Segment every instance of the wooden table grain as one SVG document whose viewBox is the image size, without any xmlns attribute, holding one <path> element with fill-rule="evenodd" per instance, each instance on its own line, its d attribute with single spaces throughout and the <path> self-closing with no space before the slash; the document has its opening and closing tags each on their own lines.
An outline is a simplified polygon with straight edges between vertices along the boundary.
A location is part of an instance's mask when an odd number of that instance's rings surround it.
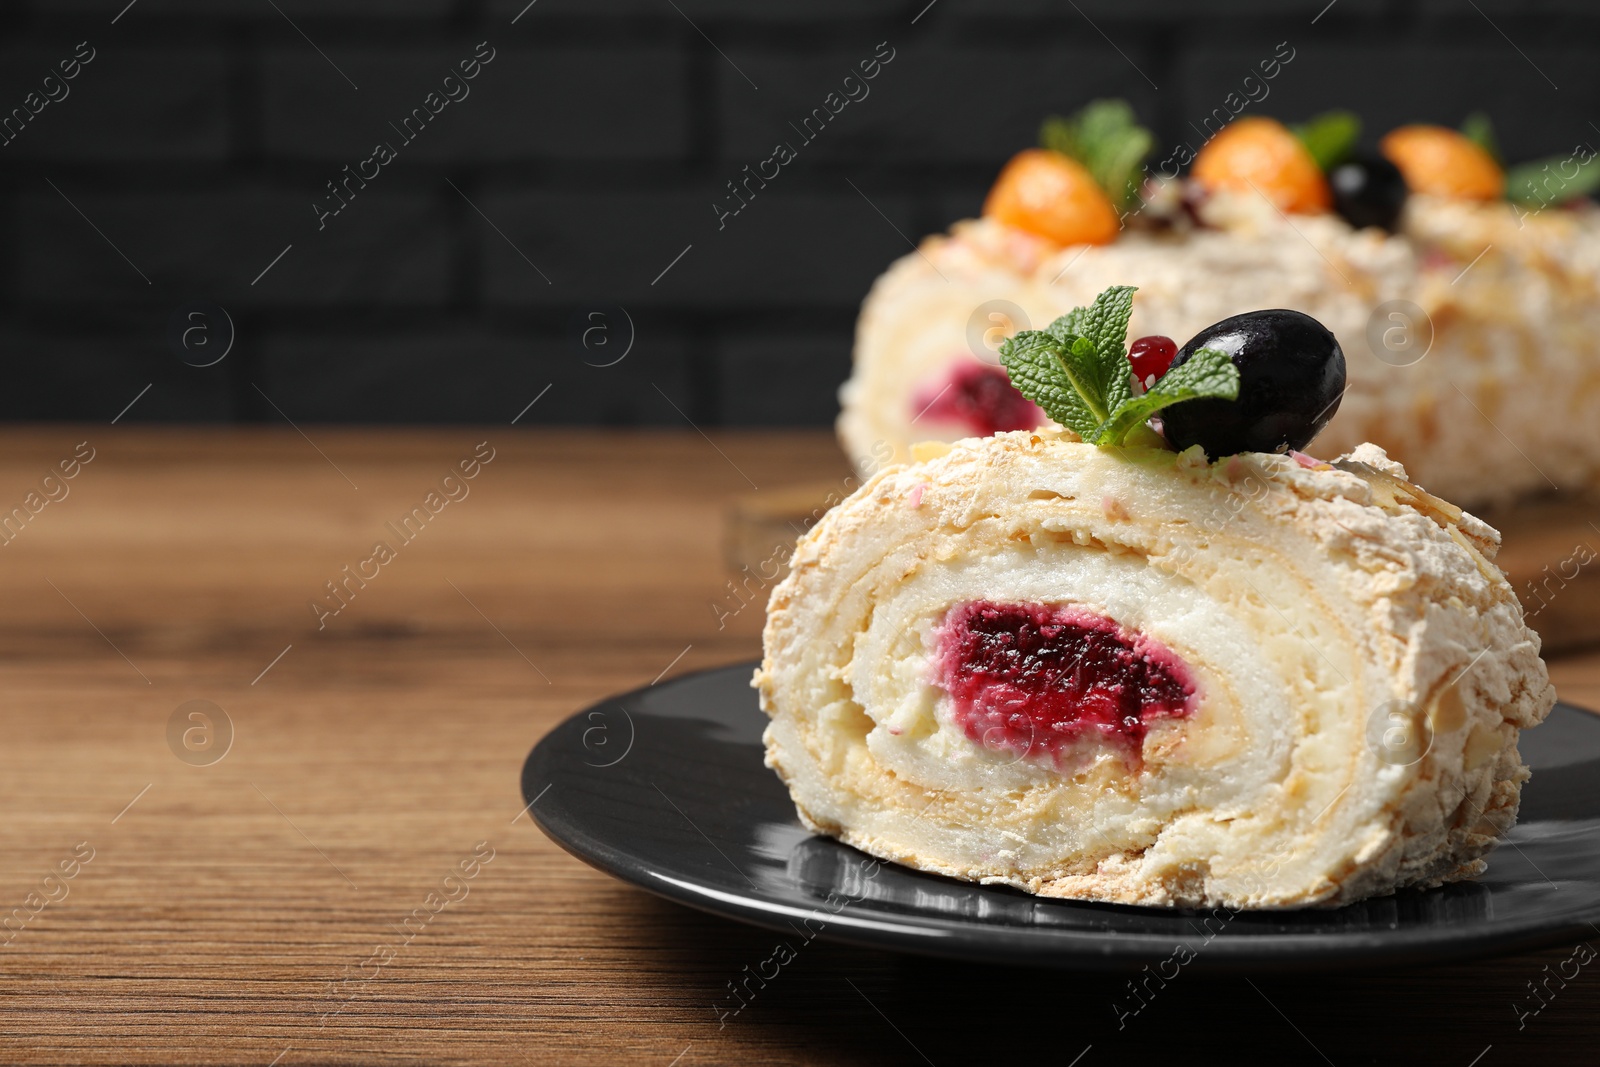
<svg viewBox="0 0 1600 1067">
<path fill-rule="evenodd" d="M 590 870 L 547 841 L 521 812 L 518 771 L 530 746 L 563 717 L 612 691 L 758 654 L 760 610 L 730 611 L 722 547 L 724 509 L 742 491 L 845 478 L 846 466 L 826 433 L 553 432 L 497 427 L 403 432 L 51 426 L 0 431 L 0 575 L 0 814 L 0 1059 L 6 1062 L 275 1063 L 963 1063 L 1018 1057 L 1066 1065 L 1163 1060 L 1480 1064 L 1593 1061 L 1597 967 L 1550 989 L 1537 1016 L 1529 993 L 1573 948 L 1448 968 L 1296 977 L 1182 975 L 1118 1029 L 1116 979 L 945 963 L 816 942 L 741 1014 L 718 1023 L 727 982 L 769 955 L 775 936 L 657 900 Z M 1563 698 L 1600 707 L 1600 654 L 1552 664 Z M 475 478 L 444 479 L 476 458 Z"/>
</svg>

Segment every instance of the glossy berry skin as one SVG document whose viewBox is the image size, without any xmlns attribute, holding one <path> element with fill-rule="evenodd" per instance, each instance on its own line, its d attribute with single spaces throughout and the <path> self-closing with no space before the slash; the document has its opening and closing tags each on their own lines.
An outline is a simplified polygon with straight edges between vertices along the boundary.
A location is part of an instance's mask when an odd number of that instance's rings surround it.
<svg viewBox="0 0 1600 1067">
<path fill-rule="evenodd" d="M 1177 345 L 1171 338 L 1160 335 L 1149 335 L 1135 340 L 1129 345 L 1128 357 L 1132 367 L 1134 378 L 1142 389 L 1147 389 L 1170 368 L 1177 353 Z"/>
<path fill-rule="evenodd" d="M 1198 349 L 1211 348 L 1228 353 L 1241 376 L 1237 400 L 1201 399 L 1174 404 L 1162 413 L 1163 431 L 1169 443 L 1179 451 L 1199 443 L 1212 460 L 1241 452 L 1279 452 L 1304 449 L 1336 413 L 1346 385 L 1346 361 L 1336 337 L 1312 317 L 1290 310 L 1277 309 L 1252 312 L 1227 318 L 1203 330 L 1181 348 L 1172 366 L 1182 366 Z"/>
<path fill-rule="evenodd" d="M 1335 210 L 1355 228 L 1378 227 L 1394 233 L 1407 195 L 1407 186 L 1399 168 L 1389 161 L 1380 157 L 1359 157 L 1334 168 L 1327 177 L 1332 190 Z"/>
</svg>

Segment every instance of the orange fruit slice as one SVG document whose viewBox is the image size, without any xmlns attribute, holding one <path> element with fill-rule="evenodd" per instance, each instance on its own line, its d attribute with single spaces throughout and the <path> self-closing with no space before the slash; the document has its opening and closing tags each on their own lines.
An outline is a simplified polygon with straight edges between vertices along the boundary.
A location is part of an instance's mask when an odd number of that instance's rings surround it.
<svg viewBox="0 0 1600 1067">
<path fill-rule="evenodd" d="M 1297 137 L 1284 125 L 1272 119 L 1254 116 L 1237 120 L 1224 128 L 1201 149 L 1195 161 L 1191 177 L 1208 190 L 1224 189 L 1242 193 L 1260 192 L 1284 211 L 1298 213 L 1328 212 L 1332 203 L 1331 191 L 1319 166 Z"/>
<path fill-rule="evenodd" d="M 1504 196 L 1505 174 L 1487 150 L 1457 131 L 1445 127 L 1419 124 L 1396 128 L 1380 141 L 1380 150 L 1401 172 L 1409 189 L 1417 193 L 1472 200 L 1495 200 Z"/>
<path fill-rule="evenodd" d="M 1005 165 L 984 203 L 983 215 L 1063 245 L 1102 244 L 1112 241 L 1120 229 L 1120 218 L 1110 199 L 1081 164 L 1066 155 L 1046 149 L 1028 149 L 1016 155 Z"/>
</svg>

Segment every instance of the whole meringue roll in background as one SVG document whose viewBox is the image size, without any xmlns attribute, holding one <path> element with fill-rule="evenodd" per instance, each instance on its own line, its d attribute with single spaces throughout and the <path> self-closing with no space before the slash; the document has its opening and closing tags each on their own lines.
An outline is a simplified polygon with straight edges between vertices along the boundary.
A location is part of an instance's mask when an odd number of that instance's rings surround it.
<svg viewBox="0 0 1600 1067">
<path fill-rule="evenodd" d="M 1127 230 L 1109 244 L 1063 247 L 990 218 L 960 222 L 894 263 L 873 285 L 857 322 L 852 376 L 841 388 L 837 428 L 846 452 L 859 464 L 886 446 L 904 461 L 913 441 L 964 437 L 1045 423 L 963 416 L 959 399 L 984 369 L 999 374 L 990 338 L 1043 325 L 1116 282 L 1140 288 L 1130 338 L 1159 333 L 1181 343 L 1214 322 L 1255 308 L 1278 307 L 1303 312 L 1329 327 L 1349 357 L 1349 389 L 1319 444 L 1326 455 L 1377 442 L 1429 490 L 1472 507 L 1548 490 L 1592 485 L 1600 474 L 1600 420 L 1592 416 L 1600 389 L 1600 210 L 1585 208 L 1528 214 L 1511 205 L 1412 195 L 1399 234 L 1353 228 L 1335 214 L 1285 216 L 1260 197 L 1218 193 L 1196 209 L 1208 226 L 1169 231 Z"/>
</svg>

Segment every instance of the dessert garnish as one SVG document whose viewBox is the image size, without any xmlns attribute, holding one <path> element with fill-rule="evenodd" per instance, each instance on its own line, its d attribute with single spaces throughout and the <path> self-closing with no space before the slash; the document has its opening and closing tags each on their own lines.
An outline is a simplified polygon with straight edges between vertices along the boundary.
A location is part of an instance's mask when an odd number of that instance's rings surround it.
<svg viewBox="0 0 1600 1067">
<path fill-rule="evenodd" d="M 1132 365 L 1137 392 L 1147 391 L 1170 367 L 1177 353 L 1177 345 L 1171 338 L 1161 335 L 1149 335 L 1135 340 L 1129 346 L 1129 361 Z"/>
<path fill-rule="evenodd" d="M 1483 148 L 1499 165 L 1504 166 L 1504 158 L 1498 142 L 1491 117 L 1484 111 L 1475 111 L 1466 116 L 1458 131 L 1469 140 Z"/>
<path fill-rule="evenodd" d="M 1505 174 L 1506 198 L 1515 204 L 1540 208 L 1565 205 L 1594 195 L 1600 188 L 1600 166 L 1591 166 L 1597 153 L 1590 143 L 1579 143 L 1571 153 L 1536 159 L 1510 167 Z M 1501 160 L 1489 119 L 1481 113 L 1474 113 L 1463 125 L 1463 132 L 1484 146 L 1497 160 Z"/>
<path fill-rule="evenodd" d="M 1319 162 L 1296 135 L 1281 123 L 1269 118 L 1253 116 L 1236 120 L 1224 128 L 1200 150 L 1193 165 L 1192 178 L 1208 190 L 1227 190 L 1242 194 L 1261 193 L 1283 211 L 1294 213 L 1326 213 L 1333 199 Z"/>
<path fill-rule="evenodd" d="M 1132 392 L 1132 367 L 1125 344 L 1135 286 L 1114 286 L 1102 292 L 1088 308 L 1079 307 L 1053 321 L 1047 329 L 1023 331 L 1004 341 L 1000 350 L 1001 360 L 1017 390 L 1090 444 L 1120 446 L 1153 415 L 1178 403 L 1203 398 L 1227 402 L 1239 396 L 1240 374 L 1227 351 L 1196 346 L 1139 395 Z"/>
<path fill-rule="evenodd" d="M 1238 374 L 1237 395 L 1230 399 L 1203 399 L 1173 407 L 1163 416 L 1163 434 L 1178 451 L 1199 443 L 1211 458 L 1243 452 L 1280 452 L 1303 449 L 1331 419 L 1338 408 L 1346 383 L 1345 357 L 1335 336 L 1314 318 L 1292 310 L 1259 310 L 1229 317 L 1201 331 L 1181 348 L 1169 374 L 1178 373 L 1193 358 L 1215 359 L 1206 353 L 1226 353 Z"/>
<path fill-rule="evenodd" d="M 1119 99 L 1095 100 L 1070 117 L 1050 116 L 1041 124 L 1040 146 L 1077 160 L 1084 166 L 1119 211 L 1124 209 L 1137 197 L 1143 174 L 1143 163 L 1156 143 L 1152 132 L 1139 125 L 1131 106 Z"/>
<path fill-rule="evenodd" d="M 1286 309 L 1260 310 L 1230 317 L 1204 329 L 1174 354 L 1171 339 L 1156 334 L 1136 340 L 1131 350 L 1123 348 L 1135 286 L 1114 286 L 1099 295 L 1089 308 L 1077 308 L 1042 331 L 1023 331 L 1004 341 L 1000 349 L 1001 361 L 1018 392 L 1092 445 L 1120 446 L 1151 417 L 1164 410 L 1162 433 L 1167 443 L 1180 451 L 1198 443 L 1212 459 L 1241 452 L 1283 452 L 1303 449 L 1334 415 L 1346 386 L 1345 358 L 1336 337 L 1312 317 Z M 1136 396 L 1130 382 L 1142 384 L 1145 390 Z"/>
<path fill-rule="evenodd" d="M 1479 148 L 1503 174 L 1501 182 L 1505 198 L 1515 204 L 1540 208 L 1563 205 L 1591 196 L 1600 190 L 1600 167 L 1589 167 L 1597 154 L 1588 144 L 1579 144 L 1571 153 L 1540 158 L 1506 168 L 1490 118 L 1482 112 L 1474 112 L 1463 121 L 1459 135 Z M 1430 190 L 1446 196 L 1466 196 L 1472 199 L 1495 199 L 1487 193 L 1493 186 L 1492 175 L 1485 175 L 1465 193 L 1455 192 L 1448 182 L 1435 182 L 1436 188 Z M 1437 137 L 1444 143 L 1452 143 L 1448 129 Z M 1473 166 L 1480 171 L 1485 170 L 1481 157 L 1475 159 Z M 1408 129 L 1442 130 L 1438 127 L 1413 127 Z M 1431 180 L 1424 176 L 1419 181 Z"/>
<path fill-rule="evenodd" d="M 1399 168 L 1380 156 L 1356 152 L 1362 124 L 1358 116 L 1347 110 L 1335 110 L 1324 113 L 1291 128 L 1326 175 L 1332 198 L 1332 208 L 1355 228 L 1378 227 L 1394 233 L 1408 192 Z"/>
<path fill-rule="evenodd" d="M 1374 226 L 1396 233 L 1399 218 L 1407 197 L 1407 187 L 1399 168 L 1388 160 L 1377 156 L 1361 155 L 1336 165 L 1328 174 L 1335 210 L 1356 229 Z"/>
<path fill-rule="evenodd" d="M 1511 168 L 1506 175 L 1507 198 L 1514 203 L 1538 208 L 1564 205 L 1593 196 L 1600 188 L 1600 166 L 1592 166 L 1596 153 L 1592 147 L 1580 144 L 1572 154 L 1535 160 Z"/>
<path fill-rule="evenodd" d="M 1292 124 L 1289 128 L 1301 142 L 1321 170 L 1328 172 L 1352 156 L 1359 138 L 1362 126 L 1360 118 L 1348 110 L 1332 110 L 1318 115 L 1303 123 Z"/>
<path fill-rule="evenodd" d="M 1028 149 L 1013 157 L 1001 172 L 985 201 L 982 214 L 1062 245 L 1109 243 L 1115 237 L 1120 225 L 1117 213 L 1106 195 L 1082 164 L 1064 155 L 1044 149 Z"/>
<path fill-rule="evenodd" d="M 984 215 L 1062 245 L 1103 244 L 1112 241 L 1121 227 L 1120 213 L 1137 193 L 1144 161 L 1155 141 L 1149 131 L 1137 125 L 1131 108 L 1121 100 L 1095 101 L 1070 118 L 1050 117 L 1041 130 L 1041 148 L 1025 150 L 1008 162 L 993 186 L 983 208 Z"/>
<path fill-rule="evenodd" d="M 1597 153 L 1581 144 L 1572 154 L 1534 160 L 1506 170 L 1487 115 L 1470 114 L 1459 130 L 1419 123 L 1396 128 L 1381 140 L 1379 154 L 1357 151 L 1363 123 L 1355 113 L 1338 108 L 1289 126 L 1266 116 L 1245 116 L 1227 124 L 1187 158 L 1193 158 L 1191 191 L 1263 195 L 1284 212 L 1312 214 L 1334 210 L 1355 228 L 1378 227 L 1394 233 L 1408 192 L 1479 201 L 1507 200 L 1541 207 L 1562 204 L 1600 191 L 1600 168 L 1585 168 Z M 1062 245 L 1103 244 L 1112 241 L 1131 215 L 1130 205 L 1148 192 L 1149 168 L 1143 165 L 1156 141 L 1123 99 L 1096 100 L 1070 116 L 1049 116 L 1041 126 L 1040 147 L 1019 152 L 1003 169 L 986 200 L 983 215 Z"/>
<path fill-rule="evenodd" d="M 1463 133 L 1442 126 L 1417 124 L 1400 127 L 1387 134 L 1380 142 L 1380 152 L 1399 168 L 1411 192 L 1461 199 L 1489 201 L 1500 199 L 1505 191 L 1505 176 L 1499 164 L 1486 148 Z"/>
</svg>

